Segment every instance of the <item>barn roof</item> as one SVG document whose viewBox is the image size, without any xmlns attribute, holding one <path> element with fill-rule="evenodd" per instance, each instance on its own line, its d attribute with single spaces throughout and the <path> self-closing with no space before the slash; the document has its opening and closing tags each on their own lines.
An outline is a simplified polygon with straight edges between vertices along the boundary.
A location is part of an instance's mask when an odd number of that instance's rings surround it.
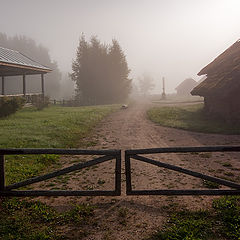
<svg viewBox="0 0 240 240">
<path fill-rule="evenodd" d="M 189 88 L 193 87 L 192 88 L 196 86 L 197 84 L 197 83 L 194 79 L 190 78 L 188 78 L 186 79 L 178 85 L 175 89 L 178 90 L 187 88 L 191 87 Z"/>
<path fill-rule="evenodd" d="M 24 75 L 37 74 L 46 73 L 51 71 L 52 70 L 46 67 L 17 51 L 1 47 L 0 48 L 0 76 L 10 76 L 21 75 L 26 74 Z"/>
<path fill-rule="evenodd" d="M 214 60 L 200 71 L 197 75 L 202 75 L 206 74 L 207 78 L 192 90 L 191 93 L 193 95 L 198 95 L 202 96 L 219 94 L 223 96 L 226 96 L 231 93 L 236 89 L 240 88 L 240 39 L 231 46 L 221 54 Z"/>
</svg>

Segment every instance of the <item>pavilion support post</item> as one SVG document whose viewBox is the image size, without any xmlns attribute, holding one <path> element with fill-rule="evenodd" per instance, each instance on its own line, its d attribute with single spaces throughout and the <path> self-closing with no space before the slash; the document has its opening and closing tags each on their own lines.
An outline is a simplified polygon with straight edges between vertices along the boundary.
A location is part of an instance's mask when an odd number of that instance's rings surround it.
<svg viewBox="0 0 240 240">
<path fill-rule="evenodd" d="M 2 93 L 0 94 L 5 95 L 5 80 L 3 75 L 2 78 Z"/>
<path fill-rule="evenodd" d="M 24 73 L 23 78 L 23 95 L 26 96 L 26 78 Z"/>
<path fill-rule="evenodd" d="M 43 99 L 45 94 L 44 87 L 44 74 L 41 74 L 41 83 L 42 93 Z"/>
</svg>

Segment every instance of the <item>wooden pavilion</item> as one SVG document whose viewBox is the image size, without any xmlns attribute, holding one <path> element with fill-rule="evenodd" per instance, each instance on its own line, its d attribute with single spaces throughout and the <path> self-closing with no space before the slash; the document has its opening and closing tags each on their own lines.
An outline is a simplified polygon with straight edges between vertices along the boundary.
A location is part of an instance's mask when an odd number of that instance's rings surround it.
<svg viewBox="0 0 240 240">
<path fill-rule="evenodd" d="M 7 77 L 12 76 L 22 76 L 22 94 L 18 94 L 18 96 L 22 96 L 26 97 L 30 95 L 43 95 L 44 97 L 44 74 L 45 74 L 52 71 L 52 70 L 31 59 L 28 57 L 17 51 L 0 47 L 0 70 L 1 86 L 1 90 L 0 97 L 6 96 L 5 91 L 5 81 L 7 81 Z M 41 77 L 41 93 L 36 93 L 34 94 L 30 93 L 26 93 L 26 76 L 29 75 L 34 75 L 38 73 Z"/>
</svg>

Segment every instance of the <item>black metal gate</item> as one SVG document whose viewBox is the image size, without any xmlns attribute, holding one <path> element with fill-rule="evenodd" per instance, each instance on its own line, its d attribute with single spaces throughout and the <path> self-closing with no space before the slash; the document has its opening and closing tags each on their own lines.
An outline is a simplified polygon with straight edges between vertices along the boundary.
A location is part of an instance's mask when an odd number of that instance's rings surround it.
<svg viewBox="0 0 240 240">
<path fill-rule="evenodd" d="M 0 196 L 121 196 L 121 150 L 91 150 L 69 149 L 0 149 Z M 160 148 L 148 149 L 126 150 L 125 153 L 126 195 L 240 195 L 240 184 L 207 175 L 163 162 L 154 160 L 143 155 L 153 154 L 170 153 L 211 152 L 240 152 L 240 146 L 213 146 L 209 147 L 182 147 Z M 164 189 L 154 190 L 148 189 L 136 190 L 132 189 L 131 172 L 131 159 L 133 159 L 154 165 L 160 167 L 168 169 L 213 182 L 229 187 L 234 189 L 226 190 L 215 189 L 207 190 L 184 189 L 176 190 Z M 5 184 L 4 155 L 32 155 L 34 154 L 47 154 L 70 155 L 96 155 L 99 156 L 90 161 L 73 165 L 69 167 L 40 176 L 32 178 L 6 186 Z M 115 189 L 110 191 L 96 190 L 84 191 L 80 190 L 14 190 L 22 187 L 49 179 L 75 171 L 115 159 L 116 160 L 115 165 Z"/>
<path fill-rule="evenodd" d="M 129 195 L 240 195 L 240 184 L 229 181 L 222 179 L 210 176 L 204 174 L 179 167 L 162 162 L 154 160 L 142 155 L 152 154 L 167 153 L 178 153 L 201 152 L 240 152 L 240 146 L 213 146 L 209 147 L 177 147 L 163 148 L 145 149 L 129 150 L 125 151 L 125 160 L 126 182 L 126 194 Z M 232 188 L 236 190 L 220 190 L 216 189 L 206 190 L 184 190 L 186 189 L 178 190 L 163 189 L 155 190 L 150 190 L 146 189 L 142 190 L 132 190 L 131 169 L 131 159 L 133 159 L 160 167 L 183 173 L 192 176 L 227 186 Z"/>
<path fill-rule="evenodd" d="M 0 196 L 117 196 L 121 195 L 121 150 L 91 150 L 69 149 L 0 149 Z M 99 157 L 87 162 L 75 164 L 75 165 L 40 176 L 28 179 L 24 181 L 16 183 L 11 185 L 5 186 L 4 156 L 7 155 L 32 155 L 35 154 L 37 155 L 42 154 L 47 154 L 70 155 L 99 155 Z M 89 167 L 111 160 L 116 159 L 115 170 L 115 189 L 111 191 L 91 190 L 87 191 L 77 190 L 79 191 L 67 190 L 13 190 L 15 189 L 39 182 L 62 175 L 78 170 Z"/>
</svg>

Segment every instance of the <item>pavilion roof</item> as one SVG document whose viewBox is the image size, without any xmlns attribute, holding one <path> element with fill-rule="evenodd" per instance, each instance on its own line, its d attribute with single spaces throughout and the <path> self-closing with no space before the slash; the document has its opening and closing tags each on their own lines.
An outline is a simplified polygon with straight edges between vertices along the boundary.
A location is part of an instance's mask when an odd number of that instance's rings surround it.
<svg viewBox="0 0 240 240">
<path fill-rule="evenodd" d="M 43 74 L 52 71 L 52 70 L 45 66 L 35 61 L 21 53 L 17 51 L 1 47 L 0 48 L 0 76 L 13 76 L 20 75 Z"/>
</svg>

